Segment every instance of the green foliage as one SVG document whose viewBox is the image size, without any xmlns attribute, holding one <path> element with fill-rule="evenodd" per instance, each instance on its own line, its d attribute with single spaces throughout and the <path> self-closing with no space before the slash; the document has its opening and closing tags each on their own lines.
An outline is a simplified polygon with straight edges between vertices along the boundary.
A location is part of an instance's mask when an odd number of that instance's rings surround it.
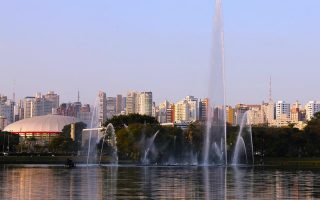
<svg viewBox="0 0 320 200">
<path fill-rule="evenodd" d="M 134 114 L 127 116 L 117 116 L 107 121 L 105 125 L 112 123 L 115 128 L 117 140 L 118 155 L 120 160 L 131 160 L 136 162 L 140 162 L 149 144 L 148 143 L 157 131 L 160 131 L 154 142 L 155 151 L 150 151 L 150 157 L 152 163 L 170 161 L 172 158 L 177 161 L 187 158 L 190 153 L 197 155 L 200 160 L 202 151 L 204 136 L 206 129 L 206 124 L 198 122 L 190 124 L 186 131 L 176 127 L 172 127 L 160 126 L 154 117 L 143 116 Z M 309 157 L 320 156 L 320 120 L 320 112 L 307 124 L 307 126 L 304 131 L 299 130 L 291 126 L 284 128 L 274 128 L 265 126 L 259 127 L 252 127 L 252 134 L 255 153 L 269 157 Z M 51 151 L 60 152 L 70 152 L 78 149 L 78 142 L 73 142 L 70 138 L 70 125 L 64 128 L 63 133 L 58 137 L 53 139 L 49 146 Z M 231 157 L 240 127 L 227 126 L 227 147 L 229 158 Z M 81 141 L 81 131 L 85 126 L 81 123 L 76 125 L 76 141 Z M 104 147 L 104 155 L 110 154 L 112 151 L 111 147 L 106 143 Z M 102 146 L 101 140 L 98 148 Z"/>
<path fill-rule="evenodd" d="M 192 124 L 190 124 L 187 131 L 187 135 L 188 141 L 190 141 L 194 146 L 194 147 L 200 151 L 202 147 L 203 139 L 203 134 L 205 131 L 205 124 L 202 124 L 198 122 Z"/>
<path fill-rule="evenodd" d="M 168 127 L 157 125 L 134 123 L 136 124 L 131 124 L 126 128 L 121 129 L 116 132 L 117 138 L 118 155 L 120 159 L 125 160 L 131 160 L 139 163 L 142 159 L 146 150 L 149 146 L 153 137 L 157 131 L 158 134 L 154 141 L 154 143 L 151 147 L 155 147 L 156 151 L 150 151 L 150 158 L 152 158 L 151 162 L 159 162 L 168 161 L 171 155 L 174 155 L 178 158 L 182 158 L 185 156 L 185 152 L 189 152 L 190 146 L 191 144 L 188 138 L 187 132 L 182 131 L 182 129 L 175 127 Z"/>
<path fill-rule="evenodd" d="M 76 152 L 81 149 L 82 135 L 82 130 L 86 128 L 86 124 L 85 124 L 81 122 L 77 122 L 79 123 L 75 123 L 75 140 L 74 142 L 71 138 L 71 124 L 67 125 L 63 128 L 62 133 L 58 136 L 53 138 L 50 143 L 49 145 L 49 149 L 51 152 L 60 153 L 67 153 Z"/>
<path fill-rule="evenodd" d="M 86 128 L 88 126 L 84 123 L 82 122 L 79 122 L 75 123 L 75 140 L 73 145 L 76 151 L 81 149 L 82 137 L 82 130 Z M 64 126 L 63 130 L 62 131 L 62 136 L 64 136 L 66 138 L 71 138 L 71 124 Z"/>
<path fill-rule="evenodd" d="M 0 132 L 0 151 L 7 151 L 9 150 L 10 152 L 15 151 L 16 148 L 15 148 L 19 143 L 19 135 L 10 133 L 11 132 Z"/>
<path fill-rule="evenodd" d="M 150 116 L 137 114 L 131 114 L 127 115 L 123 115 L 115 116 L 104 123 L 104 126 L 106 126 L 110 123 L 112 123 L 116 131 L 117 131 L 125 127 L 125 125 L 128 126 L 131 124 L 148 124 L 155 125 L 159 124 L 155 118 Z"/>
<path fill-rule="evenodd" d="M 255 127 L 251 130 L 253 131 L 253 135 L 254 151 L 262 153 L 268 157 L 294 157 L 301 156 L 299 149 L 301 147 L 298 145 L 302 144 L 302 140 L 303 132 L 297 129 L 293 128 L 283 128 L 261 127 Z"/>
<path fill-rule="evenodd" d="M 311 119 L 308 123 L 305 129 L 306 143 L 306 150 L 309 155 L 314 156 L 320 156 L 320 144 L 319 146 L 320 138 L 320 112 L 315 114 L 314 118 Z"/>
<path fill-rule="evenodd" d="M 50 143 L 49 145 L 49 149 L 51 152 L 60 153 L 65 153 L 72 152 L 76 150 L 76 146 L 73 140 L 69 137 L 67 137 L 61 134 L 61 135 L 58 136 L 53 138 Z"/>
</svg>

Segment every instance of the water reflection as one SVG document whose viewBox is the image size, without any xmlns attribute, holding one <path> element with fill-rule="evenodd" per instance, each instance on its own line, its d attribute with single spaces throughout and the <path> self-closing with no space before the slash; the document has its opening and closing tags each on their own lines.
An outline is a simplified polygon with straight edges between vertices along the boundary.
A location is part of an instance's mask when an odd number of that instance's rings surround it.
<svg viewBox="0 0 320 200">
<path fill-rule="evenodd" d="M 320 198 L 320 182 L 318 179 L 320 171 L 316 170 L 281 170 L 257 168 L 193 167 L 146 167 L 128 166 L 116 167 L 112 166 L 96 167 L 79 167 L 75 169 L 64 169 L 63 167 L 51 166 L 0 166 L 0 199 L 110 199 L 124 199 L 135 198 L 158 199 L 289 199 L 311 199 Z"/>
<path fill-rule="evenodd" d="M 202 172 L 203 170 L 204 192 L 203 196 L 204 196 L 206 200 L 215 199 L 226 199 L 226 194 L 227 190 L 226 183 L 226 174 L 227 168 L 223 167 L 203 167 Z"/>
</svg>

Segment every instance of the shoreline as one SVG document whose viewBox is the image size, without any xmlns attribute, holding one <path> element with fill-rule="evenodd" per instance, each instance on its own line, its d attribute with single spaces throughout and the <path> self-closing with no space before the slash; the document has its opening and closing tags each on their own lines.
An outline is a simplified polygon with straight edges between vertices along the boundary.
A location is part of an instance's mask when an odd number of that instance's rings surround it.
<svg viewBox="0 0 320 200">
<path fill-rule="evenodd" d="M 0 164 L 65 164 L 67 160 L 67 159 L 71 159 L 74 163 L 79 164 L 86 164 L 87 162 L 87 156 L 43 156 L 31 155 L 29 156 L 0 156 Z M 111 161 L 110 157 L 104 156 L 101 161 L 102 164 L 111 164 Z M 94 158 L 96 159 L 90 159 L 89 163 L 97 163 L 97 160 L 99 160 L 99 158 Z M 124 164 L 132 164 L 132 162 L 128 161 L 122 161 L 119 163 Z"/>
<path fill-rule="evenodd" d="M 37 156 L 31 155 L 29 156 L 0 156 L 0 164 L 65 164 L 66 160 L 71 159 L 77 164 L 85 164 L 87 161 L 87 156 Z M 265 158 L 263 165 L 257 162 L 255 166 L 258 167 L 268 166 L 281 167 L 306 167 L 310 168 L 311 167 L 320 169 L 320 158 L 282 158 Z M 111 164 L 111 159 L 107 156 L 103 156 L 101 164 Z M 134 162 L 127 160 L 123 161 L 119 161 L 119 164 L 135 164 Z M 97 163 L 98 158 L 94 159 L 90 159 L 91 163 L 93 162 Z"/>
</svg>

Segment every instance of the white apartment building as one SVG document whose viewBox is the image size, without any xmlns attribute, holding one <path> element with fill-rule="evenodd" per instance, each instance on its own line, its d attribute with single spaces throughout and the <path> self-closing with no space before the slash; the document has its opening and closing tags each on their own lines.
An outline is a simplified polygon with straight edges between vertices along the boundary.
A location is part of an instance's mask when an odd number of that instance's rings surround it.
<svg viewBox="0 0 320 200">
<path fill-rule="evenodd" d="M 137 113 L 139 105 L 138 107 L 138 93 L 134 91 L 131 91 L 127 93 L 126 102 L 126 112 L 127 116 L 129 114 Z"/>
<path fill-rule="evenodd" d="M 308 121 L 312 119 L 317 112 L 320 112 L 320 101 L 310 101 L 305 105 L 306 115 L 306 120 L 308 120 Z"/>
<path fill-rule="evenodd" d="M 23 101 L 24 118 L 23 116 L 24 120 L 25 119 L 33 117 L 33 104 L 35 100 L 35 97 L 25 97 Z"/>
<path fill-rule="evenodd" d="M 157 119 L 160 124 L 165 123 L 167 123 L 168 122 L 167 117 L 168 117 L 167 112 L 171 106 L 170 104 L 167 100 L 165 101 L 159 105 L 158 110 L 158 114 Z"/>
<path fill-rule="evenodd" d="M 0 116 L 2 121 L 2 125 L 7 125 L 14 122 L 14 102 L 10 100 L 6 100 L 5 102 L 1 101 L 0 104 Z"/>
<path fill-rule="evenodd" d="M 187 96 L 185 99 L 185 100 L 189 105 L 188 115 L 189 115 L 188 117 L 189 121 L 193 121 L 192 122 L 199 120 L 199 118 L 198 99 L 193 96 Z"/>
<path fill-rule="evenodd" d="M 290 104 L 285 102 L 286 101 L 278 101 L 276 104 L 276 120 L 284 120 L 284 118 L 288 118 L 286 119 L 290 120 Z"/>
<path fill-rule="evenodd" d="M 177 122 L 194 122 L 198 120 L 199 118 L 199 108 L 198 99 L 193 96 L 187 96 L 184 100 L 177 102 L 174 107 L 174 120 Z"/>
<path fill-rule="evenodd" d="M 270 103 L 263 103 L 262 106 L 262 111 L 264 119 L 264 122 L 270 124 L 274 122 L 276 117 L 275 118 L 276 112 L 276 108 L 274 103 L 272 102 L 268 102 Z"/>
<path fill-rule="evenodd" d="M 107 119 L 107 106 L 106 93 L 102 91 L 100 91 L 98 95 L 97 109 L 98 123 L 99 123 L 98 126 L 104 123 Z"/>
<path fill-rule="evenodd" d="M 178 122 L 184 122 L 189 121 L 189 105 L 187 101 L 185 100 L 184 100 L 177 102 L 175 105 L 175 121 Z"/>
<path fill-rule="evenodd" d="M 45 95 L 41 95 L 41 93 L 37 93 L 35 97 L 26 97 L 23 101 L 23 108 L 24 114 L 23 119 L 30 118 L 36 116 L 41 116 L 51 114 L 59 107 L 59 95 L 55 94 L 52 90 Z"/>
<path fill-rule="evenodd" d="M 153 103 L 152 92 L 141 92 L 139 95 L 139 114 L 144 115 L 152 116 L 153 114 Z"/>
<path fill-rule="evenodd" d="M 249 106 L 249 109 L 247 119 L 247 123 L 251 125 L 261 125 L 265 123 L 265 121 L 264 114 L 262 110 L 262 106 L 260 105 L 255 105 L 253 106 Z"/>
</svg>

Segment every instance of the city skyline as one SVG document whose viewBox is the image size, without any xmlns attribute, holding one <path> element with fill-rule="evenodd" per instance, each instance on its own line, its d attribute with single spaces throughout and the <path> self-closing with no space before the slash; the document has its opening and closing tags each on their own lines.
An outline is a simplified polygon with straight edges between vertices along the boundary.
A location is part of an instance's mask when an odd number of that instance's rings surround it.
<svg viewBox="0 0 320 200">
<path fill-rule="evenodd" d="M 115 116 L 135 114 L 150 116 L 154 117 L 161 124 L 171 125 L 174 124 L 186 128 L 188 124 L 199 121 L 205 122 L 211 111 L 222 108 L 220 107 L 213 109 L 209 103 L 209 98 L 202 99 L 194 96 L 188 96 L 176 102 L 170 102 L 166 100 L 156 105 L 153 100 L 153 93 L 144 91 L 129 91 L 126 96 L 118 95 L 116 97 L 108 96 L 103 91 L 99 91 L 95 105 L 90 105 L 80 101 L 67 103 L 65 102 L 60 102 L 60 95 L 53 91 L 49 91 L 45 94 L 38 93 L 34 96 L 29 95 L 23 99 L 19 100 L 15 103 L 6 96 L 0 95 L 0 115 L 1 121 L 0 126 L 0 130 L 13 123 L 26 119 L 42 116 L 55 115 L 72 117 L 92 126 L 96 127 Z M 256 126 L 261 126 L 266 125 L 274 127 L 285 127 L 293 125 L 302 130 L 306 125 L 320 110 L 320 101 L 309 101 L 305 105 L 298 102 L 274 101 L 270 98 L 268 102 L 263 102 L 260 104 L 250 104 L 238 103 L 235 105 L 227 105 L 225 109 L 226 113 L 226 122 L 232 126 L 239 125 L 246 119 L 248 124 Z M 95 121 L 94 125 L 91 121 Z"/>
<path fill-rule="evenodd" d="M 175 102 L 188 95 L 206 98 L 208 92 L 207 77 L 211 56 L 212 17 L 214 13 L 214 1 L 207 0 L 202 2 L 174 1 L 149 2 L 145 1 L 135 2 L 126 1 L 126 6 L 119 2 L 110 2 L 98 1 L 94 4 L 79 1 L 62 3 L 32 1 L 27 3 L 14 1 L 0 3 L 0 23 L 2 27 L 0 34 L 0 52 L 2 56 L 0 64 L 3 76 L 0 81 L 0 93 L 10 97 L 14 91 L 18 100 L 31 94 L 53 90 L 62 96 L 61 102 L 75 101 L 79 89 L 82 101 L 92 104 L 99 90 L 106 91 L 107 96 L 126 95 L 127 90 L 153 91 L 155 101 L 160 104 L 166 96 L 170 102 Z M 317 9 L 320 5 L 319 1 L 314 0 L 304 1 L 280 1 L 254 2 L 248 0 L 240 2 L 224 1 L 226 57 L 227 104 L 232 105 L 239 103 L 257 103 L 268 100 L 269 77 L 273 76 L 273 100 L 283 99 L 290 103 L 298 100 L 303 103 L 320 98 L 317 92 L 317 75 L 320 69 L 317 65 L 320 61 L 318 56 L 320 41 L 316 39 L 320 32 L 320 28 L 316 26 L 319 15 Z"/>
</svg>

